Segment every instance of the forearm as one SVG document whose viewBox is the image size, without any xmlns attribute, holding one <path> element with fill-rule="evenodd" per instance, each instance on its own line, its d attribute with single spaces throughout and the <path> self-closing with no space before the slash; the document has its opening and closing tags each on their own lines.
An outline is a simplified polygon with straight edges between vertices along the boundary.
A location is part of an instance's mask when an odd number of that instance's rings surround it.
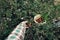
<svg viewBox="0 0 60 40">
<path fill-rule="evenodd" d="M 21 23 L 18 25 L 17 26 L 11 33 L 7 38 L 6 40 L 23 40 L 25 35 L 26 27 L 23 27 L 25 26 Z"/>
</svg>

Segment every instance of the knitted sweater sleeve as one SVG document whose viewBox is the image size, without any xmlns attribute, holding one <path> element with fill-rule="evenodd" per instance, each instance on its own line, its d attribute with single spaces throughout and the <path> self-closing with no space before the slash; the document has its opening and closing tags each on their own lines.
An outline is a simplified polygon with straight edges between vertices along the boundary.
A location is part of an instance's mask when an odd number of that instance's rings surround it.
<svg viewBox="0 0 60 40">
<path fill-rule="evenodd" d="M 16 27 L 6 39 L 7 40 L 24 40 L 25 33 L 26 29 L 25 25 L 26 27 L 26 25 L 22 23 L 20 23 L 20 24 L 16 26 Z"/>
</svg>

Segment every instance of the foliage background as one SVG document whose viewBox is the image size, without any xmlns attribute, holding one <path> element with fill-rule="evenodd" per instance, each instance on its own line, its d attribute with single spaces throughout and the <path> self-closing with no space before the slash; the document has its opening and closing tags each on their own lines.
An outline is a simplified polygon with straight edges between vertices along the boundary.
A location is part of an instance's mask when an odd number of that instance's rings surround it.
<svg viewBox="0 0 60 40">
<path fill-rule="evenodd" d="M 25 38 L 23 39 L 28 40 L 60 40 L 60 28 L 54 25 L 52 19 L 56 18 L 60 16 L 60 5 L 56 5 L 58 6 L 54 5 L 54 0 L 0 0 L 0 40 L 4 40 L 11 32 L 16 26 L 18 24 L 22 21 L 21 19 L 22 17 L 26 19 L 24 20 L 30 20 L 28 21 L 32 22 L 32 27 L 28 29 L 27 30 L 25 36 Z M 43 25 L 39 26 L 32 21 L 34 16 L 37 14 L 41 14 L 45 21 L 46 19 L 47 23 Z"/>
</svg>

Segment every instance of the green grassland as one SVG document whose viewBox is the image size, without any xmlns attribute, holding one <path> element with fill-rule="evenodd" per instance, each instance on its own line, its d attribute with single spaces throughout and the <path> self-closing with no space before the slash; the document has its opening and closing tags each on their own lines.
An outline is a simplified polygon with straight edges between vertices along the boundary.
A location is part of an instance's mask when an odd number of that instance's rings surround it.
<svg viewBox="0 0 60 40">
<path fill-rule="evenodd" d="M 11 32 L 16 26 L 18 24 L 22 21 L 21 19 L 22 17 L 26 19 L 24 20 L 27 20 L 32 23 L 32 27 L 28 29 L 27 29 L 24 40 L 60 40 L 60 30 L 59 32 L 60 28 L 54 24 L 53 19 L 58 18 L 60 15 L 60 5 L 54 5 L 54 0 L 0 0 L 0 40 L 4 40 Z M 40 26 L 32 21 L 33 19 L 36 14 L 41 14 L 43 18 L 43 19 L 47 21 L 47 23 L 43 25 L 40 25 Z"/>
</svg>

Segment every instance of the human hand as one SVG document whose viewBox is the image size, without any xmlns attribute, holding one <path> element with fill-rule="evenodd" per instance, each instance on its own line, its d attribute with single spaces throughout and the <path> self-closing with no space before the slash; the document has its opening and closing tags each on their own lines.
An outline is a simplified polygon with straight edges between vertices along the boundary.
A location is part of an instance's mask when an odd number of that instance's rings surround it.
<svg viewBox="0 0 60 40">
<path fill-rule="evenodd" d="M 24 27 L 28 28 L 31 27 L 31 23 L 28 23 L 28 21 L 22 21 L 24 22 L 20 22 L 22 23 Z"/>
</svg>

